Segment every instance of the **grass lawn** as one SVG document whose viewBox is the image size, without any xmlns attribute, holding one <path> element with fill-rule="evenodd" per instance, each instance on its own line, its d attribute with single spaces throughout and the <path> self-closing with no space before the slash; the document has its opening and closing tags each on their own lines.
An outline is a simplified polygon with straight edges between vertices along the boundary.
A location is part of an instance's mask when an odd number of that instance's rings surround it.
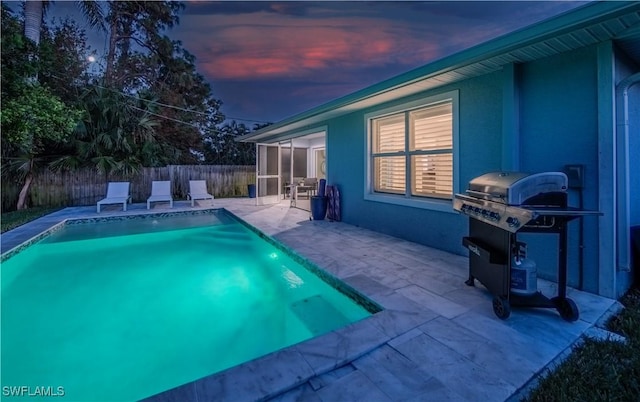
<svg viewBox="0 0 640 402">
<path fill-rule="evenodd" d="M 40 217 L 61 209 L 58 207 L 54 208 L 46 207 L 36 207 L 23 210 L 4 213 L 0 214 L 0 233 L 3 233 Z"/>
<path fill-rule="evenodd" d="M 599 401 L 640 401 L 640 289 L 634 287 L 619 301 L 626 307 L 621 313 L 611 318 L 607 324 L 607 329 L 628 338 L 626 343 L 586 339 L 571 354 L 562 364 L 553 371 L 546 374 L 537 387 L 523 401 Z"/>
</svg>

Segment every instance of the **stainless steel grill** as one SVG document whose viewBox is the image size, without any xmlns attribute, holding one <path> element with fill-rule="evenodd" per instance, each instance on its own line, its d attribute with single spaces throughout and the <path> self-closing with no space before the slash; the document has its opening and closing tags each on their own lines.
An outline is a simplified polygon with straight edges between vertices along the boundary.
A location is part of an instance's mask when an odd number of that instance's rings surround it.
<svg viewBox="0 0 640 402">
<path fill-rule="evenodd" d="M 469 217 L 469 236 L 463 238 L 463 244 L 469 251 L 469 278 L 466 283 L 473 287 L 476 278 L 494 295 L 493 308 L 498 317 L 505 319 L 509 316 L 511 304 L 533 307 L 543 307 L 556 308 L 562 317 L 570 322 L 576 320 L 579 315 L 578 309 L 574 302 L 566 297 L 567 247 L 567 223 L 571 220 L 586 215 L 600 215 L 598 211 L 587 211 L 567 206 L 568 180 L 566 174 L 559 172 L 549 172 L 530 174 L 519 172 L 491 172 L 478 177 L 470 181 L 466 195 L 455 194 L 453 208 Z M 523 243 L 517 241 L 517 232 L 555 233 L 559 235 L 558 250 L 558 296 L 549 299 L 537 291 L 532 295 L 525 296 L 514 294 L 510 291 L 511 279 L 511 265 Z"/>
<path fill-rule="evenodd" d="M 456 194 L 454 200 L 454 209 L 471 217 L 513 233 L 517 232 L 524 225 L 531 221 L 543 216 L 554 216 L 560 213 L 565 214 L 579 214 L 578 210 L 567 209 L 567 176 L 560 172 L 551 172 L 532 174 L 517 172 L 493 172 L 478 177 L 470 181 L 467 195 Z"/>
</svg>

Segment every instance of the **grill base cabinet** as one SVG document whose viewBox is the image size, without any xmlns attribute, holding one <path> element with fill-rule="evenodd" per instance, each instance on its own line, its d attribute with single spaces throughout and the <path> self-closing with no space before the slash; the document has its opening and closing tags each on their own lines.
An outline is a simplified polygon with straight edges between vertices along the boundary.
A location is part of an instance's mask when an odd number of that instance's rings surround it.
<svg viewBox="0 0 640 402">
<path fill-rule="evenodd" d="M 562 318 L 570 322 L 575 321 L 579 318 L 579 310 L 576 304 L 570 299 L 566 297 L 566 221 L 554 219 L 555 226 L 545 228 L 545 230 L 559 233 L 560 248 L 558 266 L 558 295 L 549 299 L 539 291 L 529 295 L 522 295 L 511 292 L 511 266 L 516 248 L 517 238 L 516 233 L 512 233 L 475 219 L 469 219 L 469 236 L 463 238 L 463 244 L 469 251 L 469 278 L 465 283 L 470 286 L 475 286 L 475 279 L 483 284 L 493 296 L 493 312 L 501 319 L 506 319 L 510 316 L 512 306 L 547 308 L 555 308 Z M 525 226 L 521 231 L 527 231 Z"/>
<path fill-rule="evenodd" d="M 455 194 L 453 206 L 455 210 L 469 216 L 469 236 L 463 238 L 463 244 L 469 251 L 469 278 L 465 284 L 474 287 L 476 278 L 494 295 L 493 306 L 495 314 L 503 320 L 509 317 L 512 306 L 555 308 L 563 319 L 573 322 L 579 318 L 579 312 L 575 303 L 566 296 L 567 274 L 567 222 L 585 215 L 602 215 L 597 211 L 587 211 L 567 206 L 568 178 L 563 172 L 547 172 L 530 174 L 519 172 L 491 172 L 470 180 L 467 195 Z M 531 292 L 511 291 L 512 262 L 521 244 L 517 240 L 517 233 L 549 233 L 558 235 L 557 296 L 548 298 L 539 291 Z"/>
</svg>

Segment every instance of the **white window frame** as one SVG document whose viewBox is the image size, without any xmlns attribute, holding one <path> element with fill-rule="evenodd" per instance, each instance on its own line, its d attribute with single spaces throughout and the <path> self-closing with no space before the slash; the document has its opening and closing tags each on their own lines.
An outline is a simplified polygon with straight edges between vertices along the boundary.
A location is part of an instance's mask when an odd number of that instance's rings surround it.
<svg viewBox="0 0 640 402">
<path fill-rule="evenodd" d="M 459 91 L 455 90 L 408 102 L 366 114 L 364 118 L 365 129 L 365 159 L 364 200 L 400 205 L 445 212 L 455 213 L 452 207 L 453 199 L 443 199 L 420 196 L 413 196 L 409 193 L 404 194 L 379 193 L 374 191 L 373 159 L 372 154 L 373 149 L 372 120 L 399 113 L 409 112 L 413 110 L 420 109 L 446 101 L 452 101 L 452 133 L 453 173 L 452 177 L 453 193 L 459 193 L 459 160 L 458 156 L 459 150 Z"/>
</svg>

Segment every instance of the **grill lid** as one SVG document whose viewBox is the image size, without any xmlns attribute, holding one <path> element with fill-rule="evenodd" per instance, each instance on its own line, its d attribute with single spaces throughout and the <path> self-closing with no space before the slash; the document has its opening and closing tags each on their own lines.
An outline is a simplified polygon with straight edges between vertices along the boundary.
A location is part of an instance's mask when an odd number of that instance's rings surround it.
<svg viewBox="0 0 640 402">
<path fill-rule="evenodd" d="M 469 182 L 469 188 L 467 192 L 470 196 L 478 198 L 497 202 L 509 205 L 521 205 L 528 199 L 540 194 L 567 191 L 568 181 L 566 174 L 559 172 L 547 172 L 531 174 L 520 172 L 491 172 L 475 178 Z"/>
</svg>

